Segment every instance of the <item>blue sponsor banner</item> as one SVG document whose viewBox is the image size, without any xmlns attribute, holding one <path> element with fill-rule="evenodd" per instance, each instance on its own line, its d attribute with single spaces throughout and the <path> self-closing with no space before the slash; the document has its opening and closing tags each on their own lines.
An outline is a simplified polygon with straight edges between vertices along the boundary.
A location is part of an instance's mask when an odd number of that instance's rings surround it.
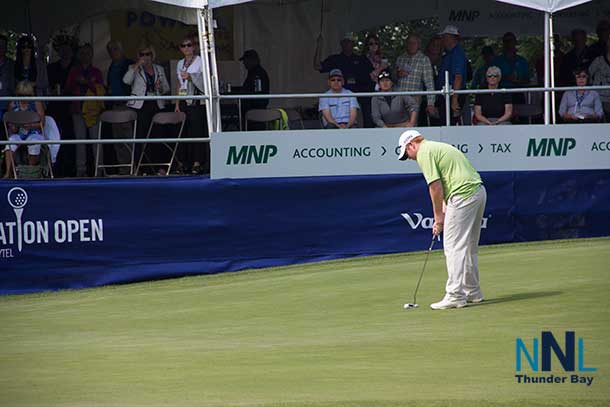
<svg viewBox="0 0 610 407">
<path fill-rule="evenodd" d="M 385 175 L 378 176 L 294 178 L 245 180 L 214 180 L 188 177 L 180 178 L 25 181 L 3 182 L 0 187 L 0 294 L 21 293 L 70 288 L 78 288 L 199 274 L 224 272 L 355 256 L 425 250 L 431 239 L 432 211 L 427 187 L 421 175 Z M 482 173 L 489 197 L 483 220 L 481 244 L 610 235 L 610 170 L 594 171 L 520 172 Z"/>
</svg>

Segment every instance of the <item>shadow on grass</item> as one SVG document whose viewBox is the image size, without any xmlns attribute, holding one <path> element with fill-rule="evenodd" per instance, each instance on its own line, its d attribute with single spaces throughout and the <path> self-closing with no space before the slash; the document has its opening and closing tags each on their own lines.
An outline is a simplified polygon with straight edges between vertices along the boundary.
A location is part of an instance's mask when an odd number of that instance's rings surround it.
<svg viewBox="0 0 610 407">
<path fill-rule="evenodd" d="M 475 306 L 492 305 L 507 302 L 518 301 L 539 298 L 554 296 L 562 294 L 562 291 L 541 291 L 539 292 L 535 292 L 519 293 L 496 298 L 486 299 L 481 303 L 477 304 L 468 304 L 468 306 Z"/>
</svg>

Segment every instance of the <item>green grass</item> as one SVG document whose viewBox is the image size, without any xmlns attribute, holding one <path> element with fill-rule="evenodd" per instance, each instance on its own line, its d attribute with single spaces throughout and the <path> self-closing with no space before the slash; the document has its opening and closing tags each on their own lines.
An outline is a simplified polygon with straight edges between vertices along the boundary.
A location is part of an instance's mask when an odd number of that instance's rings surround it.
<svg viewBox="0 0 610 407">
<path fill-rule="evenodd" d="M 220 275 L 195 277 L 105 288 L 0 298 L 0 406 L 287 406 L 500 406 L 610 406 L 610 238 L 482 247 L 480 257 L 482 287 L 488 302 L 460 310 L 431 311 L 428 304 L 442 297 L 446 275 L 442 253 L 435 251 L 431 256 L 418 298 L 419 310 L 403 311 L 402 302 L 409 302 L 424 259 L 424 253 L 391 255 Z M 551 330 L 560 336 L 568 329 L 585 338 L 585 366 L 598 367 L 593 385 L 515 384 L 515 337 L 538 338 L 541 330 Z M 554 374 L 563 374 L 558 363 L 554 364 Z"/>
</svg>

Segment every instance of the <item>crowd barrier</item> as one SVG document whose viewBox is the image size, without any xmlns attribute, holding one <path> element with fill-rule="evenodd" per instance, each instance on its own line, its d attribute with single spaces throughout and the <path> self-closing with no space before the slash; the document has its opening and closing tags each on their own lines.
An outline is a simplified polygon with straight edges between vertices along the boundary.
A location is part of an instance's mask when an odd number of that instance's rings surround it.
<svg viewBox="0 0 610 407">
<path fill-rule="evenodd" d="M 58 180 L 53 182 L 35 181 L 5 181 L 0 186 L 0 295 L 98 286 L 200 274 L 207 274 L 359 256 L 425 250 L 431 238 L 432 212 L 427 187 L 420 173 L 397 175 L 211 180 L 206 178 Z M 610 169 L 570 171 L 511 171 L 482 173 L 488 195 L 481 238 L 482 244 L 610 235 Z"/>
</svg>

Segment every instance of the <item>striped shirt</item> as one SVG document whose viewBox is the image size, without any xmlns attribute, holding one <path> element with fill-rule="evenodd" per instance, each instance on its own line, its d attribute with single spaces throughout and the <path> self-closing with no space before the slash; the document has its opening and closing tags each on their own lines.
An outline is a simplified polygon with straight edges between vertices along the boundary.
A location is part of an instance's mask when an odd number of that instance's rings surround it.
<svg viewBox="0 0 610 407">
<path fill-rule="evenodd" d="M 396 68 L 408 72 L 408 77 L 397 78 L 397 83 L 395 87 L 395 91 L 411 91 L 434 90 L 433 73 L 432 66 L 428 57 L 424 55 L 420 50 L 416 54 L 412 55 L 405 53 L 398 57 L 396 61 Z M 435 99 L 435 95 L 427 95 L 428 105 L 434 105 Z"/>
</svg>

